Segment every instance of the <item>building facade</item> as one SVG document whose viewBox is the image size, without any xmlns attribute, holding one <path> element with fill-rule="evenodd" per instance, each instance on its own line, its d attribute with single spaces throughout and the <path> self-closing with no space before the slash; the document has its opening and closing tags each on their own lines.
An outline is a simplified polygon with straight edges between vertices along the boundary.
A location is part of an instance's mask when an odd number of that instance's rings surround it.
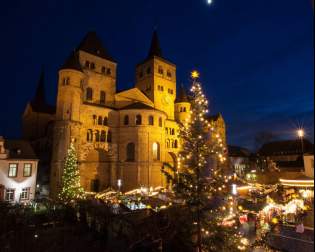
<svg viewBox="0 0 315 252">
<path fill-rule="evenodd" d="M 0 201 L 3 200 L 12 203 L 27 203 L 34 199 L 35 197 L 37 169 L 38 160 L 33 151 L 29 143 L 25 141 L 19 140 L 7 140 L 0 136 Z"/>
<path fill-rule="evenodd" d="M 74 52 L 72 52 L 59 71 L 57 100 L 53 126 L 50 184 L 52 197 L 55 197 L 61 186 L 61 181 L 65 158 L 70 142 L 73 141 L 77 151 L 80 170 L 81 184 L 86 191 L 98 192 L 110 187 L 117 188 L 117 180 L 121 181 L 121 190 L 126 191 L 143 186 L 148 187 L 166 186 L 166 180 L 161 171 L 162 165 L 166 162 L 176 166 L 178 154 L 180 150 L 179 127 L 190 115 L 190 102 L 183 87 L 177 89 L 176 70 L 176 65 L 163 57 L 159 42 L 157 33 L 154 32 L 149 52 L 146 58 L 135 67 L 135 84 L 133 88 L 117 92 L 116 82 L 117 72 L 117 64 L 104 47 L 95 32 L 90 32 L 85 37 Z M 33 113 L 29 108 L 30 113 L 26 118 L 31 118 Z"/>
</svg>

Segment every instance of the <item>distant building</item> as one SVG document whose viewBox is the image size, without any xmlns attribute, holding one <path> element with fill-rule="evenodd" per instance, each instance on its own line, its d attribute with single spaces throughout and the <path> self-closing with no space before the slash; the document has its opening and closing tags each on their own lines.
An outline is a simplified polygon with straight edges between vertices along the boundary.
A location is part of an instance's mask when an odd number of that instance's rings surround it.
<svg viewBox="0 0 315 252">
<path fill-rule="evenodd" d="M 314 178 L 314 153 L 306 153 L 308 154 L 304 154 L 304 172 L 307 177 Z"/>
<path fill-rule="evenodd" d="M 281 171 L 295 172 L 299 172 L 304 171 L 303 153 L 312 152 L 314 147 L 312 143 L 306 139 L 303 139 L 303 149 L 301 140 L 296 140 L 292 140 L 276 141 L 264 144 L 258 152 L 259 156 L 265 161 L 265 168 L 263 164 L 263 169 L 266 168 L 268 161 L 274 161 L 277 167 Z"/>
<path fill-rule="evenodd" d="M 21 140 L 7 140 L 0 136 L 0 199 L 8 202 L 17 203 L 26 203 L 34 199 L 35 195 L 36 185 L 37 170 L 38 160 L 29 143 L 25 141 Z"/>
<path fill-rule="evenodd" d="M 240 177 L 245 177 L 247 173 L 251 171 L 251 165 L 250 161 L 251 153 L 248 149 L 237 146 L 230 146 L 229 144 L 228 148 L 228 152 L 230 169 L 233 173 L 235 173 Z"/>
</svg>

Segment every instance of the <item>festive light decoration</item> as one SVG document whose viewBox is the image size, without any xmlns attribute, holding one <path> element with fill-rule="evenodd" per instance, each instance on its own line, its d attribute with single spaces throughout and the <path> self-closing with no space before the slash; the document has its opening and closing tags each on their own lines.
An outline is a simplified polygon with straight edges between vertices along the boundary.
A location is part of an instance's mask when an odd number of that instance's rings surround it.
<svg viewBox="0 0 315 252">
<path fill-rule="evenodd" d="M 176 168 L 166 163 L 162 170 L 166 177 L 174 192 L 176 197 L 184 202 L 192 217 L 190 229 L 196 240 L 192 239 L 195 246 L 200 251 L 230 251 L 245 250 L 246 246 L 241 241 L 242 236 L 237 233 L 236 221 L 237 217 L 234 211 L 235 204 L 234 197 L 230 196 L 231 190 L 231 186 L 229 183 L 232 178 L 224 175 L 222 165 L 227 160 L 226 155 L 227 151 L 224 145 L 222 136 L 217 132 L 215 124 L 207 121 L 206 116 L 208 112 L 208 102 L 203 92 L 201 84 L 197 80 L 200 74 L 196 71 L 192 71 L 191 76 L 193 81 L 191 89 L 191 110 L 190 117 L 180 129 L 180 135 L 182 151 L 178 158 Z M 211 166 L 210 158 L 218 160 L 219 165 Z M 225 199 L 217 203 L 213 203 L 219 199 Z"/>
<path fill-rule="evenodd" d="M 60 200 L 65 203 L 73 203 L 77 200 L 85 198 L 85 194 L 83 189 L 80 184 L 80 179 L 77 158 L 75 148 L 73 144 L 72 142 L 69 147 L 65 163 L 64 168 L 62 179 L 62 188 L 59 197 Z"/>
</svg>

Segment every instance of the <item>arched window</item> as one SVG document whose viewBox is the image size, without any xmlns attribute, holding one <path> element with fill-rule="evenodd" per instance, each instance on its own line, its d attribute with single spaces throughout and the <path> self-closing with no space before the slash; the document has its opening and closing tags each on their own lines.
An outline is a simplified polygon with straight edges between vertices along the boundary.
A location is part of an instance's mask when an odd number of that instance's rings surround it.
<svg viewBox="0 0 315 252">
<path fill-rule="evenodd" d="M 105 104 L 106 99 L 106 95 L 105 91 L 101 91 L 100 94 L 100 104 Z"/>
<path fill-rule="evenodd" d="M 133 143 L 129 143 L 127 144 L 126 153 L 126 157 L 127 157 L 126 161 L 135 161 L 135 144 Z"/>
<path fill-rule="evenodd" d="M 124 120 L 124 125 L 129 125 L 129 116 L 127 115 L 125 115 Z"/>
<path fill-rule="evenodd" d="M 160 160 L 160 144 L 156 142 L 154 144 L 153 142 L 152 148 L 152 152 L 153 160 L 158 161 Z"/>
<path fill-rule="evenodd" d="M 167 139 L 166 144 L 167 148 L 170 148 L 170 141 L 171 140 Z"/>
<path fill-rule="evenodd" d="M 97 121 L 96 123 L 97 119 L 97 116 L 95 115 L 93 115 L 93 124 L 96 125 Z"/>
<path fill-rule="evenodd" d="M 107 142 L 110 143 L 112 142 L 112 132 L 110 131 L 108 131 L 107 136 Z"/>
<path fill-rule="evenodd" d="M 92 88 L 87 88 L 86 91 L 86 100 L 91 101 L 93 98 L 93 92 Z"/>
<path fill-rule="evenodd" d="M 148 121 L 149 121 L 149 125 L 154 125 L 154 117 L 153 116 L 149 116 Z"/>
<path fill-rule="evenodd" d="M 108 117 L 105 116 L 103 121 L 103 125 L 106 126 L 108 126 Z"/>
<path fill-rule="evenodd" d="M 172 140 L 171 143 L 172 148 L 174 148 L 174 140 Z"/>
<path fill-rule="evenodd" d="M 87 132 L 87 142 L 92 142 L 93 140 L 93 133 L 91 129 L 90 128 Z"/>
<path fill-rule="evenodd" d="M 173 129 L 171 129 L 171 135 L 175 135 L 175 130 Z"/>
<path fill-rule="evenodd" d="M 174 148 L 178 148 L 178 140 L 175 140 L 174 144 Z"/>
<path fill-rule="evenodd" d="M 103 119 L 100 115 L 98 118 L 98 125 L 103 125 Z"/>
<path fill-rule="evenodd" d="M 136 118 L 135 122 L 136 120 L 136 125 L 141 125 L 142 123 L 142 116 L 141 115 L 137 115 Z"/>
<path fill-rule="evenodd" d="M 103 129 L 101 132 L 100 141 L 102 142 L 106 142 L 106 133 Z"/>
<path fill-rule="evenodd" d="M 100 141 L 100 134 L 98 130 L 96 130 L 95 135 L 95 141 L 98 142 Z"/>
<path fill-rule="evenodd" d="M 162 127 L 163 125 L 162 118 L 160 116 L 159 121 L 159 127 Z"/>
</svg>

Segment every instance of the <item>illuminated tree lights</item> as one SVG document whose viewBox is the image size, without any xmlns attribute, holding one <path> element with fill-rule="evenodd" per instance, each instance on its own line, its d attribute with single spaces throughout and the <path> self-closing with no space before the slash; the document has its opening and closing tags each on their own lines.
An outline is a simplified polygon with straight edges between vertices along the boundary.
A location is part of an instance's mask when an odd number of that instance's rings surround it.
<svg viewBox="0 0 315 252">
<path fill-rule="evenodd" d="M 248 241 L 241 236 L 238 232 L 235 209 L 235 198 L 230 194 L 231 188 L 229 183 L 232 177 L 225 176 L 221 165 L 211 166 L 209 161 L 214 158 L 223 164 L 226 160 L 226 147 L 223 142 L 222 137 L 217 131 L 214 125 L 209 122 L 206 118 L 208 111 L 208 102 L 203 92 L 201 84 L 197 80 L 199 76 L 198 72 L 194 71 L 191 76 L 193 80 L 191 90 L 191 112 L 190 116 L 180 128 L 180 138 L 182 142 L 182 151 L 178 158 L 177 166 L 173 167 L 166 163 L 162 169 L 177 198 L 181 199 L 188 210 L 193 222 L 189 224 L 192 235 L 192 242 L 198 251 L 235 251 L 246 250 L 248 246 Z"/>
<path fill-rule="evenodd" d="M 62 202 L 67 203 L 72 203 L 76 201 L 76 200 L 83 199 L 85 198 L 85 194 L 83 189 L 80 184 L 80 178 L 77 160 L 76 151 L 74 146 L 72 142 L 69 148 L 65 162 L 63 174 L 62 179 L 62 188 L 60 193 L 59 194 L 59 198 Z"/>
</svg>

